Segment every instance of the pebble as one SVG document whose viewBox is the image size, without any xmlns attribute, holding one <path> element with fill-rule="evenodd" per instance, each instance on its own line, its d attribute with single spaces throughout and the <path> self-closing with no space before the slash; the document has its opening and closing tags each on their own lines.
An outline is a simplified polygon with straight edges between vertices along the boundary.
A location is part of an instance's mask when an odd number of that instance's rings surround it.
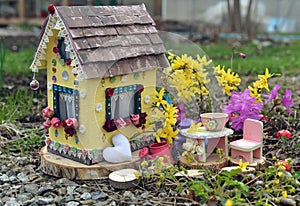
<svg viewBox="0 0 300 206">
<path fill-rule="evenodd" d="M 83 193 L 80 197 L 80 199 L 87 200 L 92 198 L 90 197 L 92 197 L 90 193 L 87 192 Z"/>
</svg>

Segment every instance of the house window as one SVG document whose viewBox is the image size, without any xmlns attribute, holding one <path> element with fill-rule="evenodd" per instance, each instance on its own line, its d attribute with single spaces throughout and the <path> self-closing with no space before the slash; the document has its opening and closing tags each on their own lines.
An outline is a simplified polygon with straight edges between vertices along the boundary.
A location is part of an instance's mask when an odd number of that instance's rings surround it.
<svg viewBox="0 0 300 206">
<path fill-rule="evenodd" d="M 65 38 L 61 37 L 59 38 L 58 39 L 58 44 L 57 46 L 61 59 L 66 60 L 70 58 L 70 56 L 69 52 L 66 52 L 66 46 L 65 41 L 64 43 Z"/>
<path fill-rule="evenodd" d="M 143 86 L 134 84 L 135 85 L 123 86 L 125 87 L 107 88 L 106 91 L 106 119 L 117 119 L 121 118 L 123 119 L 130 118 L 131 114 L 140 114 L 141 112 L 141 93 L 143 90 Z"/>
<path fill-rule="evenodd" d="M 78 120 L 79 106 L 79 104 L 78 91 L 70 88 L 61 86 L 54 84 L 53 87 L 53 99 L 54 111 L 57 117 L 61 120 L 67 119 L 70 118 L 74 118 Z"/>
</svg>

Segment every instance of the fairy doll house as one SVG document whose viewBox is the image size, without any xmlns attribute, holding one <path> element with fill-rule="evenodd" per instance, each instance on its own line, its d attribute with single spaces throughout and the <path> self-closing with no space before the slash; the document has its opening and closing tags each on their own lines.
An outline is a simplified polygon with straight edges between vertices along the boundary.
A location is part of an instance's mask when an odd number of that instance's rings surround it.
<svg viewBox="0 0 300 206">
<path fill-rule="evenodd" d="M 151 97 L 156 85 L 156 69 L 169 67 L 168 62 L 164 55 L 165 49 L 156 29 L 153 20 L 147 12 L 144 5 L 120 6 L 61 6 L 55 7 L 51 4 L 48 9 L 50 14 L 44 25 L 39 45 L 30 68 L 34 74 L 41 69 L 47 69 L 47 88 L 48 106 L 42 111 L 46 120 L 43 125 L 48 131 L 48 136 L 46 140 L 47 151 L 89 165 L 103 161 L 103 149 L 112 145 L 112 138 L 115 134 L 122 133 L 129 141 L 134 132 L 142 131 L 142 128 L 146 121 L 146 117 L 151 108 Z"/>
</svg>

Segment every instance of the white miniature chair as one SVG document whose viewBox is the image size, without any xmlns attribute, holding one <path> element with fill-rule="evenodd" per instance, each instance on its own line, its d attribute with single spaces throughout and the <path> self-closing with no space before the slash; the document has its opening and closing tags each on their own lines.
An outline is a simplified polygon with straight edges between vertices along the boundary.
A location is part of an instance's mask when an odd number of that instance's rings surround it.
<svg viewBox="0 0 300 206">
<path fill-rule="evenodd" d="M 229 143 L 229 146 L 231 150 L 231 157 L 234 159 L 241 157 L 251 164 L 252 162 L 253 164 L 253 158 L 257 158 L 260 159 L 262 158 L 263 136 L 263 124 L 261 121 L 250 119 L 246 119 L 244 123 L 243 132 L 243 138 Z"/>
</svg>

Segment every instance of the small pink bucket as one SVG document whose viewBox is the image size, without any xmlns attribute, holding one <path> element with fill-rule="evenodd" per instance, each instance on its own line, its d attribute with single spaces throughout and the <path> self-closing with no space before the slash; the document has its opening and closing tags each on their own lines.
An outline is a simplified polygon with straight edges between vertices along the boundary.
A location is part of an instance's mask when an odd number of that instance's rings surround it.
<svg viewBox="0 0 300 206">
<path fill-rule="evenodd" d="M 171 164 L 174 164 L 174 160 L 172 156 L 171 149 L 167 143 L 168 142 L 162 142 L 158 143 L 154 143 L 149 146 L 150 150 L 150 155 L 147 156 L 151 159 L 153 159 L 157 157 L 164 157 L 163 163 L 167 163 L 170 159 Z M 167 156 L 170 158 L 167 158 L 165 157 L 163 156 Z"/>
</svg>

